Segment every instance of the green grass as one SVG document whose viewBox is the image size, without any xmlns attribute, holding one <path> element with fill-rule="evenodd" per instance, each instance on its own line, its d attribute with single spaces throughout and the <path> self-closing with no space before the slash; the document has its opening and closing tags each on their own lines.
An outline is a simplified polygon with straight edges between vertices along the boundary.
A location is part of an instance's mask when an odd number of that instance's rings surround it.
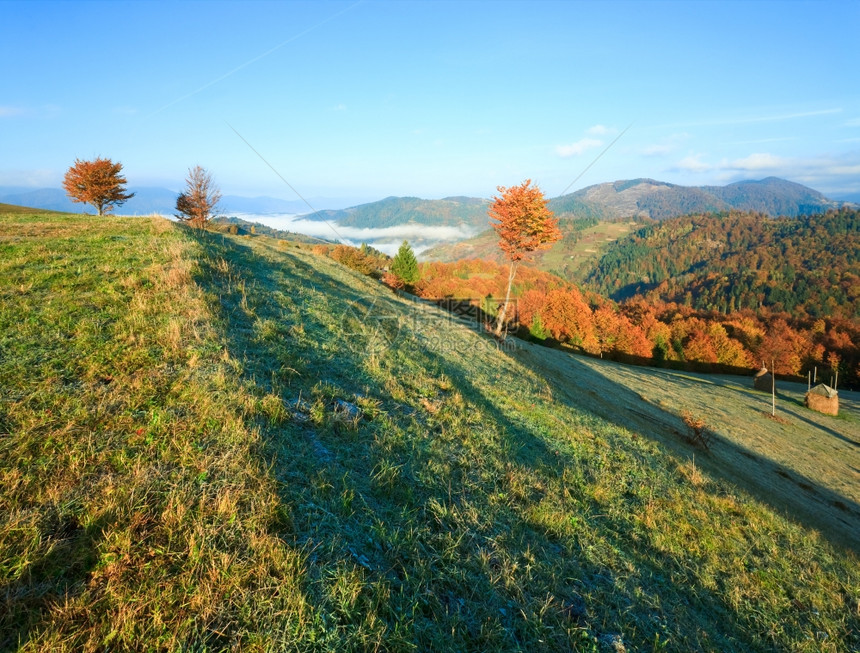
<svg viewBox="0 0 860 653">
<path fill-rule="evenodd" d="M 553 272 L 571 281 L 581 284 L 606 251 L 615 241 L 641 226 L 635 222 L 611 221 L 602 221 L 597 224 L 582 230 L 576 243 L 570 246 L 564 241 L 557 243 L 548 251 L 541 253 L 539 261 L 539 268 Z"/>
<path fill-rule="evenodd" d="M 652 442 L 568 402 L 537 372 L 435 309 L 399 299 L 376 283 L 321 256 L 262 237 L 200 236 L 161 220 L 17 214 L 4 216 L 0 251 L 0 648 L 14 650 L 352 650 L 443 651 L 606 650 L 615 634 L 632 650 L 707 651 L 847 651 L 860 647 L 860 579 L 856 558 Z M 357 416 L 338 401 L 361 408 Z"/>
<path fill-rule="evenodd" d="M 803 404 L 808 385 L 779 381 L 776 416 L 772 417 L 771 393 L 753 390 L 751 377 L 700 374 L 646 367 L 624 365 L 594 358 L 571 355 L 524 342 L 515 354 L 531 369 L 540 372 L 558 390 L 557 399 L 593 412 L 655 440 L 687 459 L 699 453 L 698 464 L 704 469 L 739 486 L 801 522 L 818 529 L 829 540 L 856 552 L 860 551 L 860 475 L 860 444 L 857 425 L 860 421 L 860 393 L 839 390 L 840 415 L 836 417 L 811 410 Z M 705 420 L 708 430 L 717 439 L 707 453 L 688 446 L 684 439 L 690 433 L 680 416 L 685 412 Z"/>
<path fill-rule="evenodd" d="M 0 215 L 19 215 L 23 214 L 28 215 L 37 214 L 35 213 L 46 215 L 61 215 L 61 212 L 41 209 L 36 209 L 10 204 L 0 203 Z"/>
</svg>

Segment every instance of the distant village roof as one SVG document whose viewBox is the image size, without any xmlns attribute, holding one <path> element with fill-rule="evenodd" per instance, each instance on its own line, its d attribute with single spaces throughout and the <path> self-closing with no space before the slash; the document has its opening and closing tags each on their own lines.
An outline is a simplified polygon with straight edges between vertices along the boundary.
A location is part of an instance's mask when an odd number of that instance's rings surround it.
<svg viewBox="0 0 860 653">
<path fill-rule="evenodd" d="M 838 396 L 838 392 L 834 389 L 830 387 L 823 383 L 821 383 L 810 389 L 808 393 L 819 395 L 828 398 L 833 398 Z"/>
</svg>

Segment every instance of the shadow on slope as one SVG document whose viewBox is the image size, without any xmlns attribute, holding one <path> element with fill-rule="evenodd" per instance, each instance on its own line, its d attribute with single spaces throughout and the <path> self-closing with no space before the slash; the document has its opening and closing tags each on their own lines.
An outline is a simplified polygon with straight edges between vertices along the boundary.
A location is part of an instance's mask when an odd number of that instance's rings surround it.
<svg viewBox="0 0 860 653">
<path fill-rule="evenodd" d="M 200 282 L 221 317 L 227 355 L 260 399 L 256 418 L 268 447 L 286 514 L 281 535 L 285 544 L 307 553 L 307 593 L 316 599 L 324 646 L 481 650 L 560 650 L 593 645 L 596 637 L 619 633 L 636 648 L 668 643 L 668 650 L 770 650 L 766 626 L 729 603 L 687 571 L 690 561 L 654 547 L 631 531 L 632 516 L 646 509 L 654 488 L 668 490 L 680 481 L 657 461 L 653 447 L 632 440 L 591 415 L 559 408 L 546 388 L 558 389 L 557 378 L 537 378 L 510 357 L 487 354 L 493 343 L 447 321 L 438 311 L 399 300 L 371 280 L 293 247 L 282 252 L 263 240 L 205 236 L 202 241 L 208 255 Z M 798 638 L 808 619 L 802 615 L 783 629 Z M 362 413 L 340 410 L 346 401 Z"/>
<path fill-rule="evenodd" d="M 67 516 L 55 513 L 45 515 L 42 521 L 42 537 L 52 544 L 47 554 L 32 560 L 25 576 L 12 583 L 0 584 L 0 603 L 6 612 L 4 623 L 15 624 L 13 628 L 0 630 L 0 651 L 16 650 L 20 644 L 28 640 L 32 631 L 37 631 L 42 621 L 49 618 L 52 606 L 66 604 L 75 596 L 83 592 L 87 581 L 99 558 L 97 551 L 106 519 L 96 522 L 85 527 L 78 523 L 75 515 Z"/>
<path fill-rule="evenodd" d="M 715 476 L 736 484 L 790 518 L 817 529 L 829 540 L 856 553 L 860 550 L 856 536 L 860 529 L 860 504 L 822 485 L 819 481 L 790 470 L 765 456 L 716 433 L 709 451 L 705 452 L 683 442 L 688 430 L 678 415 L 665 409 L 650 399 L 652 392 L 646 386 L 638 393 L 571 355 L 561 352 L 546 353 L 530 343 L 523 343 L 517 357 L 533 369 L 541 371 L 568 403 L 579 408 L 592 411 L 613 422 L 654 439 L 684 458 L 694 455 L 697 464 Z M 790 415 L 813 427 L 856 446 L 855 442 L 832 429 L 823 426 L 795 411 Z M 662 371 L 643 372 L 641 383 L 659 383 Z M 598 363 L 597 367 L 613 363 Z"/>
</svg>

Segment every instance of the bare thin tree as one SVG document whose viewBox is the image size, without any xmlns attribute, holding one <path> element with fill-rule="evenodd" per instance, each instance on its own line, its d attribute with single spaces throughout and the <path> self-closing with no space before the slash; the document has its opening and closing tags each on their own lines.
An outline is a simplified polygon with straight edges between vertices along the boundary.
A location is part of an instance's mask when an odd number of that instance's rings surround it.
<svg viewBox="0 0 860 653">
<path fill-rule="evenodd" d="M 202 167 L 198 165 L 190 168 L 186 180 L 186 188 L 178 197 L 176 203 L 176 218 L 194 227 L 203 229 L 218 213 L 218 204 L 222 196 L 220 191 L 213 181 L 211 174 Z"/>
</svg>

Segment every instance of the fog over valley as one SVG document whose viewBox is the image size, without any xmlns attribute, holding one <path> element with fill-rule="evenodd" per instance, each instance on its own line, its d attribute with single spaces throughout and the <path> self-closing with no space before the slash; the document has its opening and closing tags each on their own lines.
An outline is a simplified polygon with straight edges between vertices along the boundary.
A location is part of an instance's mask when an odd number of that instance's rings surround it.
<svg viewBox="0 0 860 653">
<path fill-rule="evenodd" d="M 403 240 L 408 240 L 417 254 L 443 242 L 455 242 L 469 238 L 477 234 L 480 230 L 466 225 L 454 226 L 434 226 L 411 223 L 379 228 L 359 228 L 348 226 L 343 226 L 331 221 L 309 220 L 299 214 L 266 214 L 232 213 L 226 217 L 235 217 L 250 222 L 255 222 L 276 229 L 294 232 L 330 241 L 335 241 L 354 246 L 366 243 L 387 254 L 394 255 Z"/>
</svg>

